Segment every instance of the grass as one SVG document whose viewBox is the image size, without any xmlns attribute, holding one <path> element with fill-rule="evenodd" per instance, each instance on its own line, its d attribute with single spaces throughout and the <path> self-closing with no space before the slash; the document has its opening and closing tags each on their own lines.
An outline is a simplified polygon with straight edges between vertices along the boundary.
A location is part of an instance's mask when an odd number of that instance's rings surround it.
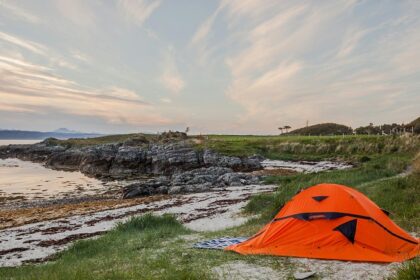
<svg viewBox="0 0 420 280">
<path fill-rule="evenodd" d="M 389 279 L 390 280 L 416 280 L 420 279 L 420 258 L 418 257 L 413 260 L 405 262 L 401 267 L 399 267 Z"/>
<path fill-rule="evenodd" d="M 191 236 L 191 232 L 182 225 L 172 216 L 167 215 L 159 216 L 148 214 L 140 217 L 133 218 L 126 223 L 119 225 L 112 231 L 97 239 L 79 241 L 58 256 L 55 261 L 39 265 L 29 265 L 16 268 L 0 268 L 0 279 L 108 279 L 213 279 L 214 275 L 210 273 L 212 268 L 230 261 L 244 261 L 252 263 L 268 265 L 278 269 L 286 269 L 286 262 L 280 262 L 278 257 L 242 256 L 234 253 L 219 251 L 190 249 L 190 244 L 184 236 Z"/>
<path fill-rule="evenodd" d="M 61 254 L 56 261 L 42 265 L 31 265 L 22 267 L 18 269 L 9 268 L 0 270 L 0 279 L 153 279 L 206 279 L 206 273 L 193 267 L 187 262 L 179 259 L 175 260 L 170 252 L 163 251 L 164 244 L 169 240 L 181 235 L 188 234 L 188 230 L 178 223 L 174 217 L 167 215 L 159 217 L 148 214 L 140 217 L 134 218 L 124 224 L 119 225 L 114 230 L 95 240 L 78 241 L 72 247 Z"/>
<path fill-rule="evenodd" d="M 153 141 L 158 136 L 150 134 L 134 133 L 132 134 L 124 134 L 110 135 L 91 138 L 72 138 L 64 140 L 54 139 L 55 138 L 50 138 L 46 140 L 51 145 L 60 145 L 70 147 L 79 147 L 96 145 L 116 143 L 120 143 L 131 139 L 135 139 L 140 138 L 145 139 L 149 141 Z"/>
<path fill-rule="evenodd" d="M 358 161 L 361 157 L 369 155 L 388 154 L 396 154 L 416 151 L 420 149 L 420 136 L 404 137 L 388 136 L 366 135 L 324 136 L 233 136 L 209 135 L 202 138 L 197 147 L 201 149 L 208 148 L 219 152 L 226 155 L 239 156 L 248 156 L 256 154 L 272 159 L 299 160 L 303 159 L 308 160 L 317 160 L 338 157 Z"/>
</svg>

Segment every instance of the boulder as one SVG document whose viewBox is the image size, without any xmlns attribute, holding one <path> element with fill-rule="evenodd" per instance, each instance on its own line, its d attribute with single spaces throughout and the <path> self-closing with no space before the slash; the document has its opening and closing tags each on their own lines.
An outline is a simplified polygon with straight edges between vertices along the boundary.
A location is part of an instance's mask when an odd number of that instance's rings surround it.
<svg viewBox="0 0 420 280">
<path fill-rule="evenodd" d="M 219 177 L 217 181 L 219 185 L 232 186 L 240 186 L 245 185 L 258 184 L 260 180 L 260 177 L 249 174 L 241 173 L 236 173 L 230 172 L 232 173 L 227 173 Z"/>
<path fill-rule="evenodd" d="M 160 178 L 151 179 L 144 182 L 140 182 L 131 184 L 124 187 L 123 192 L 123 198 L 132 198 L 142 196 L 147 196 L 155 194 L 164 194 L 168 193 L 170 182 L 166 177 L 158 177 Z"/>
</svg>

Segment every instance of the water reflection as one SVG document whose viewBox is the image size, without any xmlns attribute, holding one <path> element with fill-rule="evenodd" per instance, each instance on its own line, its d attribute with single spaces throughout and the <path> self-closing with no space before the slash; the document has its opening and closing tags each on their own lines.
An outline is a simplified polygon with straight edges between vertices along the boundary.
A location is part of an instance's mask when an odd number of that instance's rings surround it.
<svg viewBox="0 0 420 280">
<path fill-rule="evenodd" d="M 88 177 L 79 172 L 70 172 L 53 170 L 45 168 L 42 164 L 8 158 L 10 159 L 0 159 L 0 203 L 12 200 L 43 199 L 72 197 L 76 197 L 84 195 L 89 195 L 102 194 L 109 191 L 118 189 L 122 182 L 116 181 L 105 183 L 97 179 Z"/>
</svg>

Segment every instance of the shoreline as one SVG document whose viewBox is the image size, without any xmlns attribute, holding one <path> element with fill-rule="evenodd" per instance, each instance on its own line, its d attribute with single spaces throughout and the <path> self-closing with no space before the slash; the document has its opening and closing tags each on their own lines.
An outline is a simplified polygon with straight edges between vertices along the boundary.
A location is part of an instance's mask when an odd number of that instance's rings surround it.
<svg viewBox="0 0 420 280">
<path fill-rule="evenodd" d="M 174 215 L 189 228 L 198 231 L 214 231 L 239 225 L 251 218 L 240 215 L 241 210 L 252 194 L 271 192 L 277 187 L 272 185 L 255 185 L 242 187 L 229 187 L 225 189 L 219 189 L 209 192 L 179 195 L 170 197 L 155 197 L 154 200 L 141 199 L 129 202 L 133 205 L 107 209 L 91 209 L 87 211 L 82 210 L 75 215 L 58 215 L 53 219 L 41 219 L 36 222 L 30 221 L 21 225 L 0 230 L 0 266 L 17 266 L 29 261 L 44 259 L 66 248 L 75 240 L 86 238 L 105 233 L 114 227 L 117 223 L 125 221 L 133 216 L 151 212 L 157 214 L 169 213 Z M 67 213 L 66 209 L 62 210 Z"/>
</svg>

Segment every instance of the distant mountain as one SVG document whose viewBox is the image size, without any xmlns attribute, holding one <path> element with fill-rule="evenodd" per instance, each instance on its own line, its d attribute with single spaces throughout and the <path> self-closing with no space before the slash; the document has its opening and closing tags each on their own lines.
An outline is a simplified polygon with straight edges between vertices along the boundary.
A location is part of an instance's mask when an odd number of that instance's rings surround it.
<svg viewBox="0 0 420 280">
<path fill-rule="evenodd" d="M 42 140 L 51 137 L 59 139 L 78 138 L 90 138 L 94 137 L 101 136 L 101 134 L 93 133 L 86 133 L 74 131 L 65 128 L 61 128 L 51 132 L 29 131 L 17 130 L 0 130 L 0 139 L 11 139 L 18 140 L 25 139 Z"/>
<path fill-rule="evenodd" d="M 286 134 L 293 135 L 311 135 L 315 136 L 328 135 L 333 135 L 352 134 L 353 131 L 352 128 L 344 125 L 333 123 L 321 123 L 323 124 L 318 124 L 294 130 Z"/>
<path fill-rule="evenodd" d="M 72 130 L 65 128 L 59 128 L 55 130 L 52 132 L 59 133 L 66 133 L 79 134 L 83 134 L 83 132 Z"/>
</svg>

